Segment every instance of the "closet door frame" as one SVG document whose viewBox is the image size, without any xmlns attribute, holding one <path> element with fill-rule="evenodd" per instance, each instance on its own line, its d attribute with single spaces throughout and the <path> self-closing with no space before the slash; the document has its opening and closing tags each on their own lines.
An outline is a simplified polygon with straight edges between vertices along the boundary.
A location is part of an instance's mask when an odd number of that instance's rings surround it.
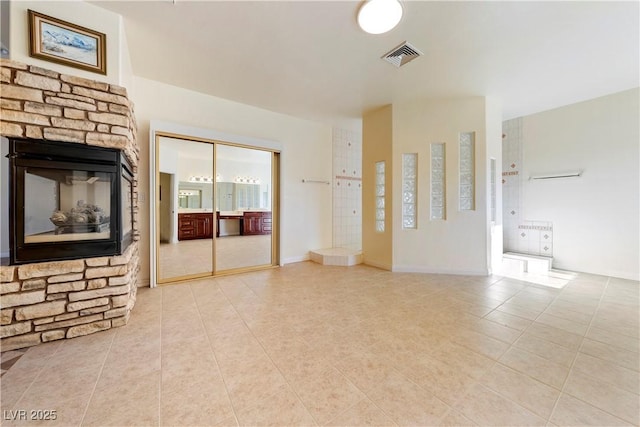
<svg viewBox="0 0 640 427">
<path fill-rule="evenodd" d="M 280 259 L 280 225 L 282 221 L 280 204 L 281 200 L 281 182 L 280 177 L 282 146 L 279 142 L 240 135 L 236 135 L 213 130 L 194 127 L 158 120 L 151 120 L 149 136 L 149 198 L 150 246 L 150 286 L 155 287 L 159 285 L 179 283 L 188 280 L 225 275 L 276 267 L 282 265 Z M 159 200 L 158 188 L 159 180 L 159 141 L 161 137 L 180 139 L 190 141 L 214 144 L 214 154 L 216 144 L 227 145 L 271 152 L 273 193 L 271 202 L 272 208 L 272 221 L 271 264 L 266 266 L 260 266 L 216 272 L 215 261 L 215 237 L 213 241 L 213 271 L 209 274 L 203 274 L 160 280 L 158 276 L 158 261 L 160 238 L 158 230 L 159 214 L 157 207 Z M 217 173 L 214 160 L 213 176 Z M 215 201 L 215 184 L 214 186 L 214 203 Z M 144 194 L 142 198 L 144 203 Z"/>
</svg>

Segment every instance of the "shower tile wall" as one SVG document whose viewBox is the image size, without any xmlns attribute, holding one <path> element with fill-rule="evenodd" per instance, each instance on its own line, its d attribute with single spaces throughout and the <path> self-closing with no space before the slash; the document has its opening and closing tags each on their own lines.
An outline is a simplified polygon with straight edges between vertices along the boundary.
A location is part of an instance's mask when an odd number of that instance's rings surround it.
<svg viewBox="0 0 640 427">
<path fill-rule="evenodd" d="M 333 135 L 333 247 L 339 247 L 357 250 L 361 250 L 362 246 L 362 137 L 359 132 L 343 129 L 333 128 Z"/>
<path fill-rule="evenodd" d="M 538 221 L 524 220 L 525 216 L 522 210 L 522 182 L 524 178 L 521 173 L 523 166 L 523 130 L 521 117 L 503 122 L 502 157 L 503 161 L 502 166 L 504 241 L 504 252 L 515 252 L 533 255 L 553 256 L 553 224 L 548 221 Z"/>
<path fill-rule="evenodd" d="M 523 155 L 522 150 L 522 119 L 518 118 L 503 122 L 502 157 L 503 215 L 504 239 L 503 243 L 505 252 L 520 252 L 519 237 L 518 228 L 520 220 L 521 209 L 520 196 L 521 192 L 520 173 Z"/>
<path fill-rule="evenodd" d="M 545 221 L 522 221 L 518 226 L 517 244 L 517 248 L 516 252 L 525 253 L 533 255 L 552 256 L 553 250 L 553 227 L 551 222 Z"/>
</svg>

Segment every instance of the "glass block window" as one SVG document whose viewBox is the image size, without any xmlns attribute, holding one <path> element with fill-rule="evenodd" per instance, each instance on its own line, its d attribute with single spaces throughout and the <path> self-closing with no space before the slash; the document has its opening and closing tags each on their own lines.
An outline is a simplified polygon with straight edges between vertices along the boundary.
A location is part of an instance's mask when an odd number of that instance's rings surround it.
<svg viewBox="0 0 640 427">
<path fill-rule="evenodd" d="M 375 212 L 376 218 L 375 223 L 377 232 L 385 232 L 385 162 L 381 161 L 376 163 L 376 183 L 375 187 L 376 195 L 376 207 Z"/>
<path fill-rule="evenodd" d="M 430 216 L 432 220 L 443 220 L 447 217 L 445 211 L 446 203 L 445 178 L 445 143 L 432 143 L 430 148 L 431 156 L 431 207 Z"/>
<path fill-rule="evenodd" d="M 474 166 L 475 150 L 475 132 L 467 132 L 459 134 L 459 156 L 460 160 L 459 169 L 459 209 L 463 211 L 475 209 L 475 170 Z"/>
<path fill-rule="evenodd" d="M 491 202 L 491 221 L 494 222 L 496 221 L 496 190 L 497 192 L 496 183 L 497 178 L 496 173 L 496 161 L 493 157 L 490 160 L 490 170 L 491 178 L 490 176 L 491 184 L 490 182 Z"/>
<path fill-rule="evenodd" d="M 403 193 L 402 208 L 402 225 L 403 229 L 417 229 L 417 153 L 405 153 L 402 157 L 402 189 Z"/>
</svg>

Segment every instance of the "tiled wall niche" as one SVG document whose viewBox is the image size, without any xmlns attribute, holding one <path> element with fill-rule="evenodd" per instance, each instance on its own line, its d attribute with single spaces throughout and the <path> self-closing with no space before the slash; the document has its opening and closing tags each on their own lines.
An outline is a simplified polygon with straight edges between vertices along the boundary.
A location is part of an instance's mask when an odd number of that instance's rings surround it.
<svg viewBox="0 0 640 427">
<path fill-rule="evenodd" d="M 502 157 L 503 215 L 504 239 L 503 243 L 505 252 L 512 252 L 553 257 L 553 223 L 546 221 L 534 221 L 524 220 L 522 209 L 522 180 L 525 179 L 522 175 L 524 157 L 523 152 L 523 132 L 522 117 L 503 122 Z"/>
<path fill-rule="evenodd" d="M 517 235 L 515 244 L 516 246 L 516 252 L 533 255 L 552 256 L 553 252 L 553 226 L 551 222 L 545 221 L 521 221 L 518 227 Z"/>
<path fill-rule="evenodd" d="M 362 249 L 362 135 L 358 132 L 334 127 L 332 135 L 333 145 L 333 247 L 337 247 L 358 250 Z"/>
</svg>

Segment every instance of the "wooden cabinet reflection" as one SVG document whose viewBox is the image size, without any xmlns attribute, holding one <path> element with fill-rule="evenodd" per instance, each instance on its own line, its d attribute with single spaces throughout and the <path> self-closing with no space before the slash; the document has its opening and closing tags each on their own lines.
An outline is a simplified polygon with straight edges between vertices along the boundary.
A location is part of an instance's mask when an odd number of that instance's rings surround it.
<svg viewBox="0 0 640 427">
<path fill-rule="evenodd" d="M 239 220 L 239 235 L 267 235 L 271 234 L 272 228 L 272 213 L 265 211 L 246 211 L 242 213 L 222 214 L 216 211 L 216 237 L 220 237 L 220 220 Z M 213 237 L 213 213 L 178 213 L 178 240 L 206 239 Z"/>
<path fill-rule="evenodd" d="M 178 214 L 178 240 L 203 239 L 213 237 L 213 213 L 191 213 L 189 214 Z"/>
</svg>

